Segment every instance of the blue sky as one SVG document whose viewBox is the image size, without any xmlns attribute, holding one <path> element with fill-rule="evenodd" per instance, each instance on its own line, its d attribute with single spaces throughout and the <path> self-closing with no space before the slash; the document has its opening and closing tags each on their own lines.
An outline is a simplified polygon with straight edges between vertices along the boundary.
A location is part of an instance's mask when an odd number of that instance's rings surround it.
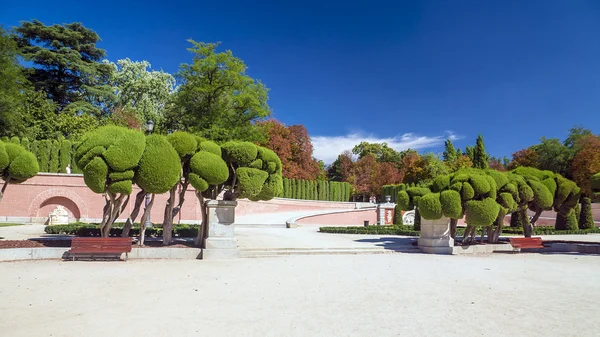
<svg viewBox="0 0 600 337">
<path fill-rule="evenodd" d="M 127 57 L 136 60 L 149 60 L 155 69 L 175 72 L 181 63 L 191 61 L 186 38 L 209 42 L 221 41 L 223 48 L 230 49 L 247 63 L 250 75 L 262 81 L 271 89 L 269 102 L 275 118 L 289 125 L 302 124 L 306 126 L 315 143 L 315 156 L 329 162 L 340 152 L 363 140 L 388 142 L 400 150 L 409 146 L 424 151 L 442 152 L 444 138 L 451 136 L 459 148 L 474 144 L 478 132 L 484 136 L 488 152 L 495 156 L 504 156 L 535 143 L 543 136 L 563 139 L 572 125 L 581 124 L 600 134 L 600 1 L 590 0 L 388 1 L 227 1 L 118 1 L 31 1 L 5 3 L 0 14 L 0 24 L 10 28 L 22 20 L 38 19 L 47 24 L 79 21 L 99 34 L 103 41 L 98 45 L 107 50 L 111 62 Z"/>
</svg>

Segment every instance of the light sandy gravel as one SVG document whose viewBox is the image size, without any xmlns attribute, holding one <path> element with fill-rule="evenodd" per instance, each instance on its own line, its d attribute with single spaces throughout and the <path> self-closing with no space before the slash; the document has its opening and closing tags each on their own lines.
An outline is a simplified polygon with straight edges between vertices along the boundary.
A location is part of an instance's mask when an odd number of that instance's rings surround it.
<svg viewBox="0 0 600 337">
<path fill-rule="evenodd" d="M 222 261 L 180 261 L 76 262 L 40 261 L 0 263 L 0 336 L 308 336 L 598 336 L 600 329 L 600 285 L 600 257 L 579 255 L 498 254 L 486 256 L 436 256 L 420 254 L 395 254 L 389 255 L 306 256 Z"/>
</svg>

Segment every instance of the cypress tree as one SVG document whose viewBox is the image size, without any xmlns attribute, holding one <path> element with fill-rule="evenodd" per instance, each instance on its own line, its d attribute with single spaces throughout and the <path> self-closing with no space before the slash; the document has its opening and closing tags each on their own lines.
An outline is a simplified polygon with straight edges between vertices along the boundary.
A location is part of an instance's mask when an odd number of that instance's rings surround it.
<svg viewBox="0 0 600 337">
<path fill-rule="evenodd" d="M 51 144 L 50 151 L 49 172 L 52 173 L 58 173 L 59 167 L 59 156 L 60 148 L 59 143 L 56 139 L 49 144 Z"/>
<path fill-rule="evenodd" d="M 302 181 L 298 179 L 296 181 L 296 199 L 302 199 Z"/>
<path fill-rule="evenodd" d="M 62 173 L 66 173 L 66 168 L 69 163 L 70 165 L 71 156 L 71 152 L 72 146 L 70 141 L 68 140 L 63 140 L 61 143 L 60 147 L 59 158 L 59 172 Z"/>
<path fill-rule="evenodd" d="M 445 149 L 443 153 L 443 158 L 444 162 L 449 163 L 454 163 L 457 159 L 457 152 L 454 147 L 452 141 L 448 138 L 445 142 Z"/>
<path fill-rule="evenodd" d="M 291 193 L 290 198 L 295 199 L 296 199 L 296 180 L 294 179 L 290 179 L 290 189 Z"/>
<path fill-rule="evenodd" d="M 40 142 L 38 149 L 38 157 L 40 161 L 39 164 L 40 168 L 40 172 L 49 172 L 49 154 L 51 142 L 48 140 L 44 140 Z"/>
<path fill-rule="evenodd" d="M 421 229 L 421 217 L 418 208 L 419 207 L 415 208 L 415 213 L 414 226 L 414 230 L 416 231 L 420 231 Z"/>
<path fill-rule="evenodd" d="M 488 165 L 489 157 L 486 152 L 484 143 L 482 135 L 478 135 L 477 142 L 476 140 L 476 145 L 473 151 L 473 167 L 475 168 L 484 169 L 488 168 Z"/>
<path fill-rule="evenodd" d="M 393 220 L 394 225 L 403 225 L 402 212 L 402 211 L 397 204 L 395 207 L 394 214 L 394 222 Z"/>
<path fill-rule="evenodd" d="M 586 197 L 585 197 L 583 198 L 582 199 L 581 208 L 581 212 L 579 218 L 579 228 L 582 229 L 591 229 L 595 228 L 595 227 L 591 206 L 591 199 Z"/>
</svg>

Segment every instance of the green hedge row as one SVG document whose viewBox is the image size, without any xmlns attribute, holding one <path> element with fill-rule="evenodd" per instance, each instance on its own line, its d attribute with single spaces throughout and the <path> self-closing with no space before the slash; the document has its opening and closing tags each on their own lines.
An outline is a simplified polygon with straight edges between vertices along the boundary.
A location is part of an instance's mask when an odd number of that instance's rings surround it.
<svg viewBox="0 0 600 337">
<path fill-rule="evenodd" d="M 285 178 L 283 180 L 283 192 L 278 196 L 285 198 L 309 200 L 332 201 L 349 201 L 351 192 L 350 189 L 350 184 L 346 182 L 334 182 L 310 180 L 291 179 Z"/>
<path fill-rule="evenodd" d="M 320 232 L 326 233 L 347 234 L 362 234 L 385 235 L 420 236 L 420 231 L 415 229 L 413 226 L 403 225 L 395 225 L 391 226 L 373 226 L 361 227 L 357 226 L 353 227 L 320 227 Z M 574 235 L 585 234 L 600 233 L 600 228 L 581 230 L 556 230 L 551 227 L 535 227 L 533 231 L 533 235 Z M 501 235 L 517 235 L 522 236 L 523 232 L 522 228 L 516 228 L 504 227 Z M 465 228 L 460 226 L 457 230 L 457 236 L 463 236 Z"/>
<path fill-rule="evenodd" d="M 54 234 L 73 235 L 81 237 L 100 237 L 99 225 L 95 224 L 88 224 L 74 223 L 76 224 L 46 226 L 44 231 L 48 234 Z M 198 226 L 182 225 L 175 225 L 173 228 L 173 236 L 182 237 L 196 237 L 198 233 Z M 146 236 L 150 236 L 161 237 L 163 229 L 160 224 L 153 224 L 153 228 L 146 228 Z M 120 237 L 122 233 L 123 223 L 119 224 L 115 224 L 111 229 L 109 236 Z M 139 224 L 135 224 L 130 231 L 129 236 L 139 236 Z"/>
<path fill-rule="evenodd" d="M 78 168 L 73 159 L 74 145 L 70 140 L 36 140 L 31 142 L 26 138 L 20 139 L 16 136 L 11 138 L 3 138 L 2 141 L 19 144 L 27 150 L 32 152 L 37 158 L 40 169 L 38 170 L 41 172 L 58 173 L 66 173 L 66 168 L 70 163 L 71 173 L 81 173 L 81 170 Z"/>
</svg>

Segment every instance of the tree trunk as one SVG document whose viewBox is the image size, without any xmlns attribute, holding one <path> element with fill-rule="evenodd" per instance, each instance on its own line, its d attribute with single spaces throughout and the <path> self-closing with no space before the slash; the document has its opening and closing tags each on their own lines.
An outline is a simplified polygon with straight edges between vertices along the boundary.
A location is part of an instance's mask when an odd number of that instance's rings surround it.
<svg viewBox="0 0 600 337">
<path fill-rule="evenodd" d="M 163 222 L 163 245 L 168 245 L 171 243 L 172 237 L 173 212 L 173 210 L 175 205 L 176 189 L 178 185 L 175 185 L 170 191 L 170 195 L 166 205 L 165 212 Z"/>
<path fill-rule="evenodd" d="M 537 209 L 535 213 L 530 222 L 531 226 L 534 227 L 536 222 L 539 218 L 541 215 L 543 211 L 542 209 Z"/>
<path fill-rule="evenodd" d="M 109 199 L 107 196 L 110 192 L 106 192 L 105 197 L 105 205 L 103 209 L 103 217 L 99 227 L 100 229 L 100 233 L 102 237 L 106 237 L 105 234 L 105 229 L 110 218 L 112 211 L 113 199 L 115 198 L 111 195 Z"/>
<path fill-rule="evenodd" d="M 529 218 L 527 214 L 527 209 L 519 211 L 519 217 L 522 224 L 524 235 L 524 236 L 528 238 L 531 237 L 533 228 L 529 221 Z"/>
<path fill-rule="evenodd" d="M 144 190 L 141 190 L 136 196 L 135 201 L 134 208 L 127 220 L 123 228 L 122 235 L 122 237 L 128 237 L 131 229 L 138 215 L 141 208 L 141 204 L 143 203 L 146 194 Z"/>
<path fill-rule="evenodd" d="M 208 223 L 207 225 L 208 217 L 208 213 L 207 207 L 205 203 L 205 199 L 200 192 L 196 192 L 196 195 L 200 203 L 202 219 L 199 228 L 197 237 L 195 243 L 197 247 L 204 248 L 204 240 L 207 236 L 208 230 Z"/>
<path fill-rule="evenodd" d="M 111 194 L 111 204 L 112 204 L 108 221 L 105 224 L 103 231 L 103 237 L 109 237 L 110 235 L 110 230 L 116 219 L 117 219 L 121 212 L 121 207 L 126 196 L 126 195 L 123 194 L 118 197 L 115 200 L 114 195 Z"/>
<path fill-rule="evenodd" d="M 151 199 L 142 216 L 140 226 L 140 230 L 138 242 L 139 247 L 144 245 L 145 237 L 145 231 L 146 227 L 145 226 L 146 220 L 150 214 L 151 209 L 154 201 L 155 195 L 156 194 L 152 194 Z"/>
<path fill-rule="evenodd" d="M 10 178 L 11 180 L 10 176 L 8 176 L 5 181 L 1 190 L 0 191 L 0 201 L 2 201 L 3 197 L 4 194 L 8 184 L 9 184 Z"/>
<path fill-rule="evenodd" d="M 450 221 L 450 236 L 454 239 L 456 239 L 456 235 L 457 225 L 458 219 L 455 219 L 451 218 Z"/>
</svg>

